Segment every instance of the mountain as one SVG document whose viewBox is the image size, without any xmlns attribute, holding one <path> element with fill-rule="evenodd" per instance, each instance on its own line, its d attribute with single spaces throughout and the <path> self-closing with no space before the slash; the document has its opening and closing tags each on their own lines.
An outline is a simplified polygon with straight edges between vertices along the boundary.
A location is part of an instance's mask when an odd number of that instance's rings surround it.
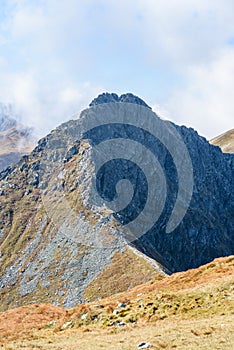
<svg viewBox="0 0 234 350">
<path fill-rule="evenodd" d="M 211 143 L 212 144 L 220 147 L 224 153 L 234 153 L 234 129 L 232 129 L 215 138 L 210 141 Z"/>
<path fill-rule="evenodd" d="M 34 142 L 33 137 L 33 133 L 32 129 L 23 127 L 17 120 L 16 116 L 14 114 L 10 105 L 6 105 L 0 104 L 0 171 L 6 168 L 11 164 L 18 162 L 22 155 L 30 153 L 32 151 Z"/>
<path fill-rule="evenodd" d="M 234 254 L 234 224 L 233 220 L 234 204 L 233 196 L 234 185 L 233 180 L 234 158 L 233 154 L 223 154 L 219 147 L 211 145 L 193 130 L 162 120 L 140 99 L 128 93 L 113 100 L 113 94 L 103 94 L 76 119 L 63 124 L 39 141 L 37 147 L 28 155 L 23 157 L 17 165 L 11 166 L 0 173 L 0 253 L 1 272 L 0 279 L 1 310 L 26 304 L 44 302 L 65 307 L 73 307 L 80 302 L 96 300 L 129 289 L 134 286 L 175 272 L 197 267 L 219 257 Z M 114 215 L 108 204 L 114 201 L 120 206 Z M 155 211 L 148 204 L 150 195 L 156 203 Z M 141 222 L 136 220 L 144 212 Z M 123 196 L 118 204 L 118 195 Z M 125 227 L 133 228 L 126 232 Z M 113 150 L 113 157 L 108 159 Z M 154 182 L 147 181 L 153 177 Z"/>
</svg>

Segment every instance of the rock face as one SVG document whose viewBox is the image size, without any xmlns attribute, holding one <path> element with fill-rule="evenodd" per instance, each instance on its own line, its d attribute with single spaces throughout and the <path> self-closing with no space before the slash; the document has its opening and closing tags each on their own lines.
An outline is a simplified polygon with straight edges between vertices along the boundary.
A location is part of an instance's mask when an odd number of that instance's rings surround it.
<svg viewBox="0 0 234 350">
<path fill-rule="evenodd" d="M 121 100 L 130 105 L 138 100 L 140 111 L 146 110 L 152 113 L 140 99 L 130 94 L 123 95 L 119 98 L 116 94 L 104 94 L 93 101 L 90 108 L 83 112 L 79 118 L 63 124 L 39 141 L 38 145 L 30 155 L 24 156 L 16 166 L 10 167 L 0 174 L 0 198 L 1 202 L 0 223 L 0 252 L 1 272 L 0 281 L 2 309 L 31 302 L 50 302 L 68 307 L 72 306 L 87 299 L 91 300 L 124 290 L 162 274 L 189 269 L 211 261 L 216 257 L 234 254 L 234 156 L 230 154 L 223 154 L 219 148 L 211 145 L 193 130 L 160 120 L 155 113 L 154 118 L 162 125 L 172 125 L 179 134 L 189 153 L 193 169 L 193 190 L 188 209 L 181 223 L 170 233 L 165 232 L 167 223 L 176 201 L 179 181 L 175 162 L 164 145 L 146 132 L 138 130 L 128 123 L 124 125 L 104 125 L 87 133 L 81 138 L 85 118 L 90 111 L 96 117 L 96 109 L 106 103 L 111 102 L 110 112 L 115 105 L 125 107 Z M 159 218 L 150 230 L 130 243 L 126 242 L 122 224 L 133 220 L 143 209 L 146 202 L 147 190 L 144 174 L 131 163 L 118 158 L 108 163 L 101 177 L 95 176 L 96 166 L 93 155 L 95 147 L 103 141 L 121 138 L 133 140 L 137 144 L 147 145 L 162 167 L 167 183 L 167 194 L 165 206 Z M 93 181 L 96 181 L 97 188 L 107 200 L 111 200 L 116 194 L 115 186 L 121 178 L 130 181 L 134 187 L 133 203 L 113 215 L 108 206 L 90 201 Z M 143 118 L 144 114 L 140 113 L 133 118 Z"/>
<path fill-rule="evenodd" d="M 101 127 L 89 136 L 94 145 L 109 139 L 118 137 L 131 138 L 141 144 L 147 145 L 157 158 L 163 168 L 167 182 L 168 191 L 166 204 L 160 218 L 148 232 L 133 242 L 134 246 L 159 262 L 173 272 L 196 267 L 212 260 L 216 257 L 230 255 L 234 253 L 234 156 L 230 154 L 223 154 L 219 147 L 211 146 L 205 138 L 201 137 L 192 128 L 180 127 L 170 123 L 174 126 L 181 137 L 190 155 L 193 171 L 193 191 L 191 201 L 185 216 L 179 226 L 171 233 L 166 233 L 166 225 L 175 203 L 178 190 L 178 173 L 175 168 L 175 164 L 168 151 L 160 141 L 142 132 L 138 133 L 130 124 L 120 128 L 116 127 Z M 131 164 L 126 165 L 127 169 L 118 171 L 121 167 L 120 162 L 114 161 L 106 170 L 107 176 L 101 190 L 111 201 L 115 181 L 112 177 L 126 178 L 126 173 L 132 175 L 128 178 L 133 184 L 135 179 L 139 180 L 135 187 L 140 187 L 142 191 L 138 194 L 138 203 L 134 205 L 138 207 L 145 202 L 144 181 L 137 170 L 133 168 Z M 126 210 L 114 218 L 123 223 L 127 222 L 135 216 L 134 210 L 129 205 Z M 98 98 L 96 102 L 103 103 L 102 98 Z M 135 117 L 144 118 L 143 114 Z M 160 123 L 167 123 L 165 120 Z"/>
<path fill-rule="evenodd" d="M 18 123 L 15 117 L 10 105 L 6 105 L 0 104 L 0 171 L 6 168 L 11 164 L 17 163 L 22 156 L 23 155 L 31 152 L 33 148 L 34 139 L 32 129 L 24 127 Z"/>
<path fill-rule="evenodd" d="M 170 234 L 165 234 L 165 222 L 169 211 L 170 213 L 170 201 L 165 208 L 164 213 L 156 224 L 146 235 L 141 237 L 135 244 L 138 249 L 145 251 L 145 248 L 150 256 L 155 258 L 174 272 L 196 267 L 212 260 L 216 257 L 231 255 L 234 251 L 234 156 L 230 154 L 223 154 L 219 148 L 211 145 L 203 138 L 198 135 L 194 130 L 183 127 L 177 127 L 178 132 L 181 134 L 189 152 L 193 166 L 194 189 L 189 208 L 181 224 Z M 165 166 L 167 178 L 173 179 L 173 183 L 177 183 L 171 171 L 172 167 L 165 162 L 166 155 L 159 151 L 158 154 Z M 160 259 L 157 257 L 160 253 Z"/>
</svg>

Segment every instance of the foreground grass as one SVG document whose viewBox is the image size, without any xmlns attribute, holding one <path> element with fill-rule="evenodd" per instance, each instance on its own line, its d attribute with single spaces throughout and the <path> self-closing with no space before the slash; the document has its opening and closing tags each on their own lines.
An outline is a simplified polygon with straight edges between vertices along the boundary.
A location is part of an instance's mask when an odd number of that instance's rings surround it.
<svg viewBox="0 0 234 350">
<path fill-rule="evenodd" d="M 79 305 L 73 309 L 67 310 L 47 304 L 31 305 L 0 313 L 0 348 L 7 350 L 14 349 L 51 349 L 55 350 L 110 349 L 137 349 L 137 345 L 141 342 L 150 342 L 153 349 L 233 349 L 234 339 L 234 256 L 226 258 L 216 259 L 211 263 L 196 269 L 166 277 L 161 280 L 141 285 L 130 290 L 99 301 L 83 305 Z M 120 302 L 125 304 L 118 306 Z"/>
<path fill-rule="evenodd" d="M 99 329 L 94 327 L 79 329 L 72 329 L 59 333 L 47 332 L 44 330 L 36 333 L 29 338 L 19 340 L 7 343 L 0 348 L 7 350 L 14 349 L 25 349 L 82 350 L 93 349 L 97 350 L 102 349 L 117 350 L 119 349 L 124 350 L 137 349 L 137 345 L 144 340 L 151 343 L 153 349 L 200 349 L 205 350 L 224 349 L 233 349 L 234 339 L 233 327 L 234 321 L 234 315 L 222 315 L 210 318 L 202 318 L 195 320 L 185 320 L 174 317 L 164 320 L 157 321 L 155 324 L 145 324 L 133 325 L 121 328 L 105 329 Z"/>
</svg>

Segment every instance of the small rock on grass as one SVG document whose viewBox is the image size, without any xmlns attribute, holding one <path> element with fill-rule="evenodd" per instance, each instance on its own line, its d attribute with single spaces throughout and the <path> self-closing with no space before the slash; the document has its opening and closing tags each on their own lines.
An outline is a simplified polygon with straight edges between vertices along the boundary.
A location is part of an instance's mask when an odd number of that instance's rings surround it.
<svg viewBox="0 0 234 350">
<path fill-rule="evenodd" d="M 139 348 L 137 349 L 144 349 L 152 347 L 151 346 L 151 344 L 147 342 L 143 342 L 139 343 L 137 347 Z"/>
</svg>

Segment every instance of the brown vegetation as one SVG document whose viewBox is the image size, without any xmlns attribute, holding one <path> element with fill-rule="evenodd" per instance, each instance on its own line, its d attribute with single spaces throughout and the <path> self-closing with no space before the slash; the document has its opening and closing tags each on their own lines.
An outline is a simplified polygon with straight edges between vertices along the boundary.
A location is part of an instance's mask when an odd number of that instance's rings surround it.
<svg viewBox="0 0 234 350">
<path fill-rule="evenodd" d="M 224 153 L 234 153 L 234 129 L 233 129 L 231 130 L 230 130 L 217 137 L 216 137 L 209 142 L 212 144 L 220 147 Z"/>
<path fill-rule="evenodd" d="M 0 313 L 0 326 L 1 346 L 5 349 L 70 349 L 136 349 L 139 341 L 149 341 L 154 349 L 231 349 L 234 341 L 234 336 L 232 331 L 234 319 L 234 256 L 216 259 L 211 263 L 196 269 L 174 274 L 161 280 L 136 287 L 130 290 L 99 301 L 83 305 L 79 305 L 73 309 L 67 310 L 47 304 L 37 305 L 30 305 Z M 118 302 L 126 302 L 125 307 L 118 307 Z M 113 313 L 113 309 L 119 311 Z"/>
</svg>

